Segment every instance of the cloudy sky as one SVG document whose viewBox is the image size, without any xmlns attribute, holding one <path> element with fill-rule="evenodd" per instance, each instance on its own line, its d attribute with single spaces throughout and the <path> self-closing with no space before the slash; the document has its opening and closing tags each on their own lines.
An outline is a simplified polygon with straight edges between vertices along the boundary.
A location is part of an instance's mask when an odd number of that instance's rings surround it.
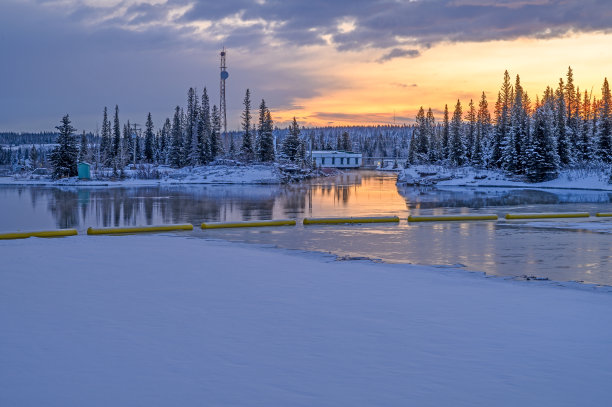
<svg viewBox="0 0 612 407">
<path fill-rule="evenodd" d="M 122 119 L 142 123 L 150 110 L 157 125 L 171 114 L 175 105 L 184 105 L 188 87 L 207 87 L 213 103 L 219 104 L 219 50 L 224 45 L 228 51 L 228 126 L 237 129 L 244 91 L 250 87 L 255 105 L 264 97 L 277 123 L 282 124 L 295 115 L 303 125 L 382 123 L 409 123 L 420 105 L 430 106 L 437 112 L 461 99 L 464 104 L 484 91 L 493 105 L 505 68 L 514 76 L 518 73 L 533 98 L 548 85 L 555 86 L 571 64 L 578 85 L 599 94 L 603 78 L 612 76 L 612 2 L 608 0 L 307 0 L 217 0 L 0 0 L 0 130 L 27 131 L 52 129 L 67 112 L 78 129 L 95 130 L 101 121 L 103 107 L 119 105 Z"/>
</svg>

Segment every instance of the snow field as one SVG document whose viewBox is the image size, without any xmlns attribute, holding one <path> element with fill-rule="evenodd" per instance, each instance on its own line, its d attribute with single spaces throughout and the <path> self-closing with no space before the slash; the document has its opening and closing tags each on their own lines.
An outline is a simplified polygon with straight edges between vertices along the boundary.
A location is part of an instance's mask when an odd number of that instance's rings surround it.
<svg viewBox="0 0 612 407">
<path fill-rule="evenodd" d="M 379 264 L 362 261 L 333 261 L 330 256 L 282 251 L 178 236 L 76 237 L 48 240 L 0 241 L 0 405 L 93 406 L 123 405 L 244 406 L 335 406 L 339 405 L 430 406 L 543 406 L 608 405 L 612 370 L 612 295 L 565 288 L 534 282 L 511 282 L 453 270 L 420 266 Z"/>
</svg>

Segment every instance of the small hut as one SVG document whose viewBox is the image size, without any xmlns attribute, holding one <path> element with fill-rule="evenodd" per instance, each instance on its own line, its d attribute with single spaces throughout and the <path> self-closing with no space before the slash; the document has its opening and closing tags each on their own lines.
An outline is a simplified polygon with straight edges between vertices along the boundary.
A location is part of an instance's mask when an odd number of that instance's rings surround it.
<svg viewBox="0 0 612 407">
<path fill-rule="evenodd" d="M 90 173 L 90 169 L 91 165 L 89 163 L 85 162 L 79 162 L 77 166 L 78 170 L 78 179 L 87 180 L 91 179 Z"/>
</svg>

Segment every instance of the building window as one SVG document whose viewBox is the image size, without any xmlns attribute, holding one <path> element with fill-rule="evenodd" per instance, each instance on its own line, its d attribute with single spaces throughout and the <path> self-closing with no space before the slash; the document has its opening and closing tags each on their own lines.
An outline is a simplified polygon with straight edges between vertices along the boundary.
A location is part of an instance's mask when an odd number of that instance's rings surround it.
<svg viewBox="0 0 612 407">
<path fill-rule="evenodd" d="M 359 158 L 357 157 L 355 157 L 355 164 L 358 165 L 359 165 Z"/>
<path fill-rule="evenodd" d="M 325 157 L 322 157 L 321 160 L 321 164 L 324 165 L 325 163 Z"/>
<path fill-rule="evenodd" d="M 335 157 L 332 157 L 332 165 L 335 165 Z"/>
<path fill-rule="evenodd" d="M 341 162 L 340 161 L 341 165 L 344 165 L 344 158 L 342 157 L 340 158 Z"/>
</svg>

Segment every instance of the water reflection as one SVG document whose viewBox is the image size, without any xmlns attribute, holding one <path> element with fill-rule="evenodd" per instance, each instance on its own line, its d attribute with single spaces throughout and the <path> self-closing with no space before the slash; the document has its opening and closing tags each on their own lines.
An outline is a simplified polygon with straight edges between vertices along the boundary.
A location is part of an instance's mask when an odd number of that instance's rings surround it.
<svg viewBox="0 0 612 407">
<path fill-rule="evenodd" d="M 82 232 L 89 226 L 103 227 L 171 223 L 200 223 L 206 221 L 224 221 L 315 217 L 399 215 L 403 220 L 410 214 L 439 214 L 476 211 L 484 211 L 502 214 L 507 211 L 556 211 L 612 212 L 612 194 L 607 192 L 480 188 L 432 188 L 396 187 L 394 174 L 360 171 L 293 185 L 233 186 L 229 185 L 165 186 L 129 188 L 65 188 L 0 186 L 0 231 L 74 227 Z M 612 284 L 612 258 L 608 239 L 612 223 L 590 219 L 602 227 L 598 229 L 562 221 L 556 223 L 502 222 L 408 224 L 404 220 L 398 225 L 348 225 L 240 230 L 195 231 L 190 235 L 262 244 L 269 244 L 291 249 L 327 251 L 343 256 L 367 256 L 391 262 L 450 265 L 463 264 L 470 269 L 498 275 L 530 274 L 558 280 L 576 280 Z"/>
</svg>

